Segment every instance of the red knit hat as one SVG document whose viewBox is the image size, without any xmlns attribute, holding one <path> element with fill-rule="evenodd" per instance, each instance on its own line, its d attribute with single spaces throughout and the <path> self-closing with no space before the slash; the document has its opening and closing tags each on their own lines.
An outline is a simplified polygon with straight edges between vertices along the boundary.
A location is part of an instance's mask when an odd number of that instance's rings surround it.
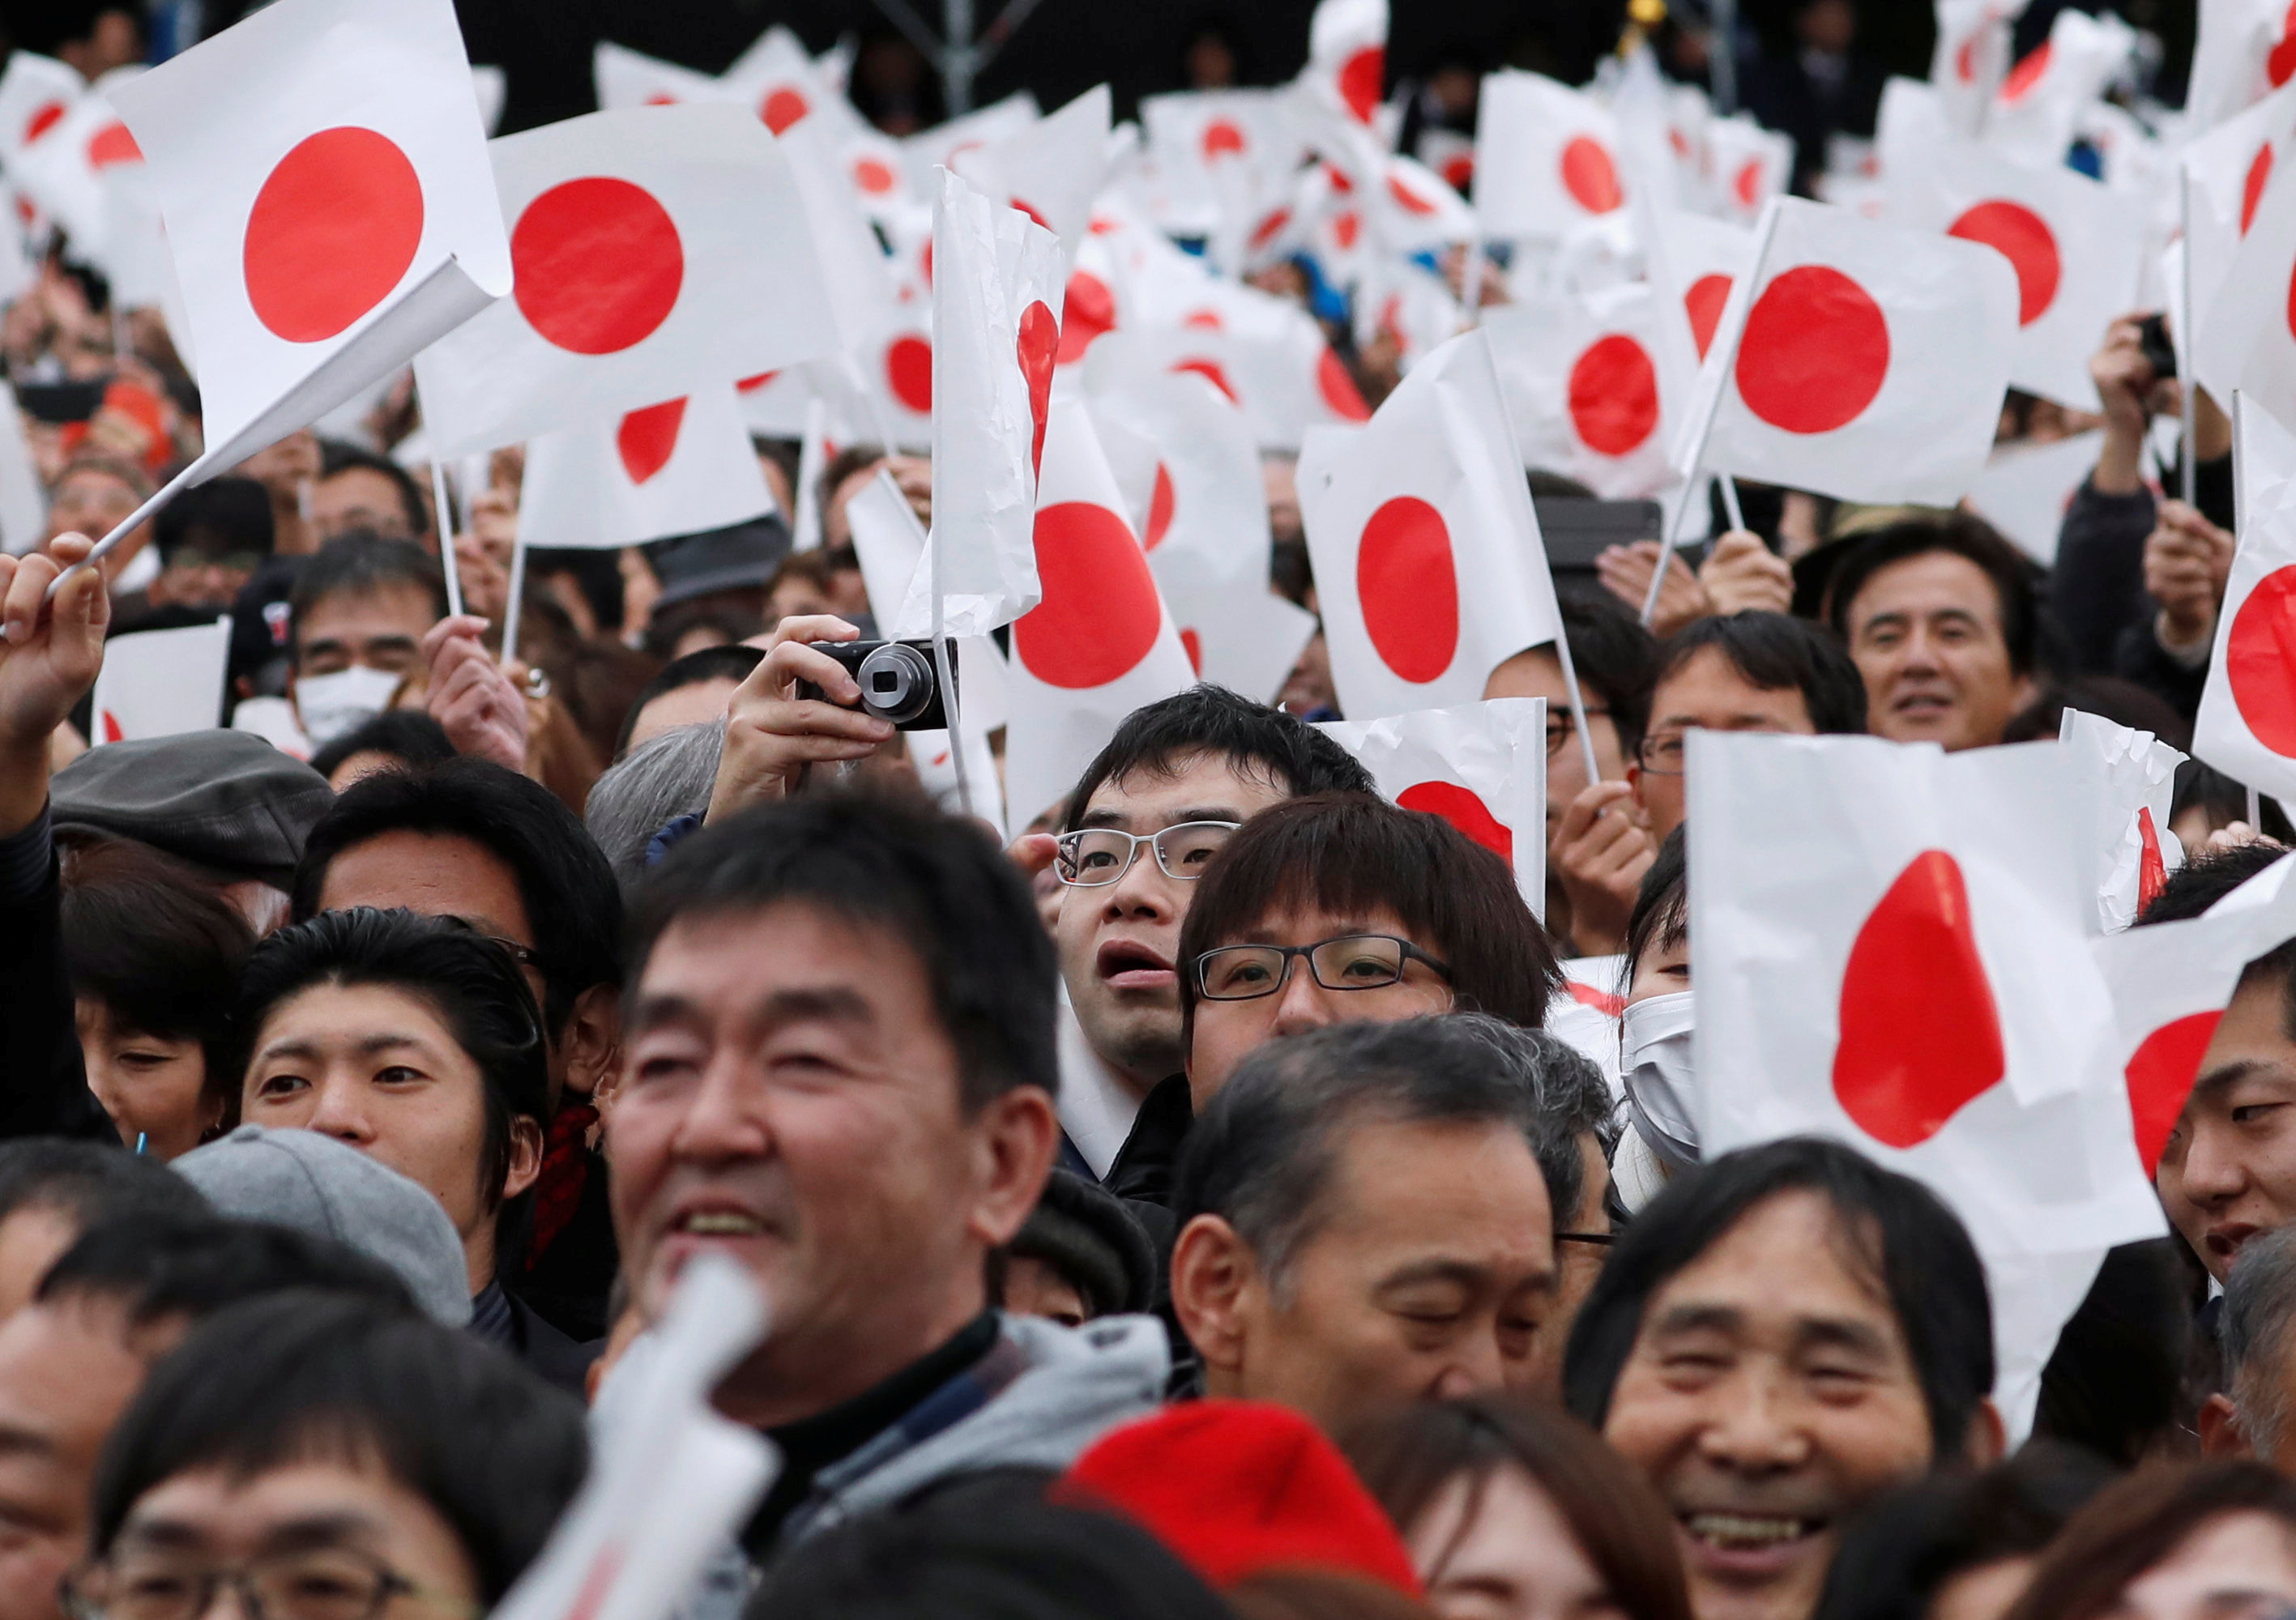
<svg viewBox="0 0 2296 1620">
<path fill-rule="evenodd" d="M 1308 1567 L 1361 1575 L 1416 1597 L 1421 1585 L 1398 1532 L 1339 1452 L 1308 1420 L 1287 1408 L 1260 1403 L 1207 1400 L 1184 1403 L 1111 1432 L 1084 1453 L 1064 1477 L 1060 1494 L 1095 1498 L 1141 1523 L 1216 1588 L 1273 1568 Z"/>
</svg>

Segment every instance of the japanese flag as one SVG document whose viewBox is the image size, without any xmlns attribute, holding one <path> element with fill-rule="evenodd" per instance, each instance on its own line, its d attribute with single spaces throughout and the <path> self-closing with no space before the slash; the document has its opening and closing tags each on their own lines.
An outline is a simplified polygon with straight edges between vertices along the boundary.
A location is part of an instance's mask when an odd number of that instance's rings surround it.
<svg viewBox="0 0 2296 1620">
<path fill-rule="evenodd" d="M 1137 323 L 1128 314 L 1119 336 L 1160 370 L 1201 376 L 1242 410 L 1262 449 L 1298 449 L 1303 433 L 1311 427 L 1362 422 L 1371 416 L 1357 388 L 1312 316 L 1298 305 L 1246 287 L 1208 279 L 1182 290 L 1144 281 L 1136 289 Z"/>
<path fill-rule="evenodd" d="M 2079 790 L 2091 806 L 2093 831 L 2087 844 L 2089 886 L 2095 897 L 2093 932 L 2110 933 L 2129 927 L 2164 888 L 2169 869 L 2183 864 L 2182 847 L 2168 830 L 2177 769 L 2188 757 L 2152 735 L 2068 707 L 2062 716 L 2060 737 Z"/>
<path fill-rule="evenodd" d="M 1106 170 L 1111 119 L 1110 89 L 1102 83 L 1056 112 L 1005 138 L 957 155 L 951 166 L 997 204 L 1011 206 L 1054 235 L 1070 259 L 1084 236 L 1092 205 Z"/>
<path fill-rule="evenodd" d="M 2275 798 L 2296 798 L 2296 437 L 2250 397 L 2236 394 L 2234 405 L 2237 547 L 2218 616 L 2211 659 L 2195 724 L 2194 753 L 2205 763 Z"/>
<path fill-rule="evenodd" d="M 282 0 L 109 93 L 144 157 L 160 206 L 199 363 L 207 451 L 199 465 L 218 471 L 358 394 L 512 290 L 511 258 L 458 27 L 450 0 Z"/>
<path fill-rule="evenodd" d="M 1395 389 L 1367 427 L 1309 434 L 1298 466 L 1299 496 L 1341 708 L 1357 721 L 1481 700 L 1485 681 L 1499 662 L 1559 634 L 1559 611 L 1488 340 L 1480 331 L 1463 335 L 1430 356 Z"/>
<path fill-rule="evenodd" d="M 645 55 L 607 41 L 595 45 L 593 56 L 594 86 L 600 109 L 606 110 L 728 99 L 725 87 L 714 77 Z"/>
<path fill-rule="evenodd" d="M 110 101 L 93 90 L 77 98 L 70 110 L 40 137 L 26 145 L 9 161 L 9 172 L 18 187 L 67 232 L 76 254 L 108 267 L 111 262 L 111 181 L 125 168 L 142 168 L 142 152 Z"/>
<path fill-rule="evenodd" d="M 1605 499 L 1643 498 L 1677 480 L 1669 462 L 1668 418 L 1679 416 L 1690 382 L 1689 370 L 1671 364 L 1659 298 L 1645 283 L 1631 283 L 1586 295 L 1558 292 L 1538 301 L 1494 308 L 1482 321 L 1497 363 L 1522 464 L 1576 478 Z"/>
<path fill-rule="evenodd" d="M 1751 230 L 1708 217 L 1674 209 L 1653 209 L 1646 218 L 1644 250 L 1651 284 L 1662 301 L 1666 323 L 1675 328 L 1675 343 L 1693 368 L 1703 360 L 1711 346 L 1734 283 L 1752 267 L 1755 236 Z"/>
<path fill-rule="evenodd" d="M 2211 129 L 2296 78 L 2296 17 L 2284 0 L 2199 0 L 2197 31 L 2185 105 L 2187 126 L 2196 133 Z"/>
<path fill-rule="evenodd" d="M 2263 176 L 2252 211 L 2243 197 L 2241 214 L 2249 220 L 2207 306 L 2199 301 L 2202 287 L 2196 283 L 2193 300 L 2197 340 L 2192 365 L 2203 387 L 2220 400 L 2238 391 L 2283 421 L 2296 421 L 2296 185 L 2295 165 L 2265 158 L 2251 160 L 2251 173 L 2261 163 Z M 2284 143 L 2259 131 L 2259 149 L 2281 150 Z M 2196 227 L 2194 247 L 2204 250 L 2210 239 Z M 2212 271 L 2205 257 L 2197 267 L 2203 277 Z M 2219 226 L 2214 239 L 2220 244 L 2224 234 Z M 2197 186 L 2194 212 L 2201 212 Z M 2283 103 L 2267 103 L 2277 112 Z"/>
<path fill-rule="evenodd" d="M 2085 813 L 2063 748 L 2046 744 L 1958 752 L 1863 738 L 1798 738 L 1693 731 L 1688 764 L 1690 828 L 1700 850 L 1690 889 L 1702 1144 L 1711 1154 L 1803 1133 L 1833 1137 L 1930 1186 L 1961 1215 L 1986 1263 L 1992 1285 L 1999 1402 L 2013 1436 L 2027 1427 L 2042 1367 L 2107 1248 L 2162 1232 L 2160 1207 L 2135 1153 L 2108 991 L 2082 937 L 2094 902 L 2084 883 Z"/>
<path fill-rule="evenodd" d="M 856 123 L 859 122 L 837 90 L 824 80 L 817 67 L 794 32 L 778 24 L 765 30 L 721 76 L 722 84 L 746 102 L 756 118 L 776 135 L 818 111 L 834 120 L 840 113 Z"/>
<path fill-rule="evenodd" d="M 2116 15 L 2095 16 L 2070 7 L 2056 13 L 2047 39 L 2013 65 L 2000 85 L 1985 126 L 1988 143 L 2038 166 L 2062 162 L 2085 110 L 2098 98 L 2128 61 L 2136 45 L 2136 30 Z"/>
<path fill-rule="evenodd" d="M 2062 164 L 2032 168 L 1972 143 L 1941 142 L 1929 149 L 1919 162 L 1893 164 L 1889 175 L 1896 220 L 1993 248 L 2007 260 L 2017 276 L 2019 323 L 2009 374 L 2010 384 L 2085 412 L 2101 408 L 2087 364 L 2100 332 L 2136 303 L 2146 243 L 2144 220 L 2120 196 Z"/>
<path fill-rule="evenodd" d="M 1743 114 L 1708 121 L 1705 131 L 1706 148 L 1711 168 L 1712 194 L 1723 218 L 1746 227 L 1755 223 L 1769 198 L 1787 192 L 1792 179 L 1794 147 L 1791 137 L 1766 129 Z"/>
<path fill-rule="evenodd" d="M 108 639 L 92 701 L 92 745 L 145 740 L 217 727 L 221 719 L 232 619 L 224 616 L 212 624 L 134 633 Z"/>
<path fill-rule="evenodd" d="M 0 160 L 12 166 L 22 151 L 51 131 L 88 89 L 79 72 L 61 61 L 20 48 L 9 53 L 4 71 L 0 71 Z"/>
<path fill-rule="evenodd" d="M 1384 94 L 1385 49 L 1390 26 L 1390 0 L 1319 0 L 1311 20 L 1308 61 L 1300 80 L 1317 107 L 1342 111 L 1358 124 L 1373 125 Z"/>
<path fill-rule="evenodd" d="M 625 413 L 603 425 L 539 435 L 529 442 L 519 511 L 520 539 L 530 546 L 610 548 L 731 526 L 775 511 L 733 387 L 720 383 Z"/>
<path fill-rule="evenodd" d="M 834 349 L 829 301 L 791 167 L 758 121 L 732 105 L 687 105 L 595 113 L 499 139 L 489 147 L 515 274 L 514 294 L 449 335 L 417 358 L 418 381 L 435 448 L 448 454 L 483 449 L 622 411 L 711 382 L 730 383 Z"/>
<path fill-rule="evenodd" d="M 1081 770 L 1134 708 L 1190 687 L 1195 677 L 1137 539 L 1125 517 L 1121 498 L 1081 399 L 1062 399 L 1051 407 L 1035 522 L 1036 560 L 1043 587 L 1042 601 L 1013 625 L 1004 785 L 1011 820 L 1023 826 L 1070 790 Z"/>
<path fill-rule="evenodd" d="M 1370 772 L 1382 796 L 1403 808 L 1437 814 L 1509 864 L 1525 902 L 1543 919 L 1546 895 L 1546 700 L 1511 698 L 1392 716 L 1369 723 L 1333 722 L 1321 725 Z"/>
<path fill-rule="evenodd" d="M 2292 138 L 2296 136 L 2296 86 L 2285 86 L 2254 105 L 2229 118 L 2185 147 L 2179 160 L 2190 189 L 2190 230 L 2185 242 L 2190 306 L 2197 313 L 2211 310 L 2242 243 L 2256 223 L 2267 185 L 2288 157 Z M 2223 374 L 2228 366 L 2236 371 L 2238 359 L 2204 349 L 2197 357 L 2204 387 L 2213 375 L 2229 395 L 2231 386 Z M 2198 323 L 2205 338 L 2208 325 L 2204 317 Z"/>
<path fill-rule="evenodd" d="M 1410 254 L 1467 241 L 1480 235 L 1476 217 L 1462 197 L 1441 177 L 1414 159 L 1390 155 L 1384 160 L 1378 185 L 1369 202 L 1374 226 L 1380 239 L 1391 252 Z"/>
<path fill-rule="evenodd" d="M 1930 81 L 1949 125 L 1962 135 L 1975 137 L 1981 132 L 1989 104 L 2009 69 L 2012 52 L 2012 24 L 2024 10 L 2029 0 L 1935 0 L 1937 37 Z"/>
<path fill-rule="evenodd" d="M 2033 559 L 2046 567 L 2054 563 L 2064 517 L 2073 497 L 2096 464 L 2103 440 L 2101 429 L 2049 443 L 2012 443 L 1994 452 L 1966 497 L 1966 504 Z"/>
<path fill-rule="evenodd" d="M 1702 470 L 1734 474 L 1856 501 L 1953 503 L 1973 484 L 1991 446 L 2014 339 L 2019 299 L 2015 272 L 1999 253 L 1977 244 L 1865 220 L 1839 209 L 1791 198 L 1775 200 L 1765 219 L 1754 275 L 1733 288 L 1715 349 L 1725 360 L 1702 371 L 1691 426 L 1713 413 Z M 1677 467 L 1687 474 L 1697 444 L 1692 431 L 1678 445 Z"/>
<path fill-rule="evenodd" d="M 1475 159 L 1476 207 L 1487 234 L 1540 241 L 1558 241 L 1573 225 L 1618 210 L 1626 200 L 1618 157 L 1619 135 L 1611 113 L 1591 96 L 1538 74 L 1503 70 L 1482 80 Z"/>
</svg>

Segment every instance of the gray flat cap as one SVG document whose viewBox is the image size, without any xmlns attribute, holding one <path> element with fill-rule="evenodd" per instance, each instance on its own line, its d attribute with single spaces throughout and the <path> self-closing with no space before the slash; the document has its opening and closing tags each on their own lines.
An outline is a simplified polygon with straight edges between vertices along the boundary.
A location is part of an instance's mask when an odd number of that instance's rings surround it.
<svg viewBox="0 0 2296 1620">
<path fill-rule="evenodd" d="M 318 773 L 250 732 L 214 729 L 93 748 L 55 775 L 51 791 L 56 826 L 80 825 L 141 841 L 235 880 L 257 879 L 287 889 L 310 829 L 332 804 L 333 794 Z"/>
</svg>

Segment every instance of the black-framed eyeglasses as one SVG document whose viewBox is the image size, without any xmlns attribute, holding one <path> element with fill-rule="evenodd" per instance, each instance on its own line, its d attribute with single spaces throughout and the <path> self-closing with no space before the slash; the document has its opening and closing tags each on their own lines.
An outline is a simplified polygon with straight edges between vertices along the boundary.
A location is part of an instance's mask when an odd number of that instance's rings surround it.
<svg viewBox="0 0 2296 1620">
<path fill-rule="evenodd" d="M 1101 887 L 1119 881 L 1129 870 L 1142 844 L 1150 846 L 1159 868 L 1171 879 L 1190 882 L 1201 876 L 1205 866 L 1241 825 L 1238 822 L 1197 821 L 1175 824 L 1152 834 L 1138 835 L 1111 828 L 1079 829 L 1058 835 L 1055 870 L 1062 882 L 1075 887 Z"/>
<path fill-rule="evenodd" d="M 77 1620 L 199 1620 L 211 1611 L 219 1592 L 228 1586 L 247 1620 L 376 1620 L 395 1599 L 406 1597 L 439 1614 L 477 1620 L 483 1606 L 422 1588 L 377 1557 L 351 1548 L 319 1548 L 273 1553 L 229 1569 L 198 1563 L 172 1550 L 128 1550 L 82 1566 L 65 1576 L 59 1589 L 65 1610 Z"/>
<path fill-rule="evenodd" d="M 1636 750 L 1636 762 L 1645 773 L 1662 775 L 1679 775 L 1684 773 L 1686 747 L 1686 732 L 1658 735 L 1647 735 L 1641 740 Z"/>
<path fill-rule="evenodd" d="M 1241 945 L 1216 948 L 1200 954 L 1193 963 L 1201 996 L 1210 1001 L 1240 1001 L 1265 997 L 1281 991 L 1294 959 L 1305 959 L 1316 985 L 1330 991 L 1374 990 L 1402 981 L 1408 961 L 1420 961 L 1447 981 L 1452 974 L 1447 965 L 1404 939 L 1386 935 L 1359 934 L 1341 937 L 1306 945 Z"/>
<path fill-rule="evenodd" d="M 519 966 L 534 970 L 538 974 L 544 971 L 542 961 L 538 953 L 531 948 L 503 937 L 488 935 L 480 936 L 505 951 Z"/>
<path fill-rule="evenodd" d="M 1600 1233 L 1558 1231 L 1554 1234 L 1554 1240 L 1560 1242 L 1574 1242 L 1601 1247 L 1613 1246 L 1618 1240 L 1617 1235 L 1612 1233 Z"/>
<path fill-rule="evenodd" d="M 1560 757 L 1577 729 L 1570 709 L 1550 710 L 1546 722 L 1546 742 L 1547 756 L 1551 759 Z M 1589 705 L 1584 710 L 1589 720 L 1610 716 L 1611 709 Z"/>
</svg>

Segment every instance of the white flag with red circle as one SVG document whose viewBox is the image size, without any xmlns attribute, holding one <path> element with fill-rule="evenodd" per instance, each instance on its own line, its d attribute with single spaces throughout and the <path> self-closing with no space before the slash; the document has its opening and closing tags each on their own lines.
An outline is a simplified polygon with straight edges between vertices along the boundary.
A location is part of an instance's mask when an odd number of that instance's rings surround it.
<svg viewBox="0 0 2296 1620">
<path fill-rule="evenodd" d="M 1748 227 L 1754 224 L 1770 198 L 1787 192 L 1792 182 L 1794 145 L 1791 137 L 1762 127 L 1748 114 L 1710 119 L 1705 127 L 1706 146 L 1710 171 L 1710 195 L 1722 218 Z"/>
<path fill-rule="evenodd" d="M 949 165 L 964 154 L 1007 138 L 1037 123 L 1041 111 L 1033 94 L 1026 90 L 903 138 L 902 146 L 914 186 L 928 196 L 938 192 L 932 170 Z"/>
<path fill-rule="evenodd" d="M 1299 498 L 1341 710 L 1356 721 L 1481 700 L 1486 680 L 1499 662 L 1559 634 L 1559 611 L 1489 341 L 1479 330 L 1454 340 L 1413 369 L 1365 428 L 1308 434 L 1298 467 Z"/>
<path fill-rule="evenodd" d="M 990 199 L 1015 209 L 1054 235 L 1070 261 L 1084 235 L 1093 203 L 1107 170 L 1111 113 L 1111 92 L 1103 82 L 1054 112 L 1004 139 L 957 155 L 951 167 Z"/>
<path fill-rule="evenodd" d="M 1712 408 L 1712 429 L 1700 465 L 1705 472 L 1734 474 L 1856 501 L 1954 503 L 1977 479 L 1991 446 L 2014 341 L 2019 296 L 2016 274 L 2000 253 L 1975 243 L 1866 220 L 1840 209 L 1788 197 L 1772 201 L 1755 274 L 1733 288 L 1714 351 L 1724 358 L 1702 371 L 1690 423 Z M 1696 445 L 1688 432 L 1677 446 L 1677 468 L 1685 473 Z"/>
<path fill-rule="evenodd" d="M 1311 18 L 1308 61 L 1300 78 L 1317 107 L 1343 112 L 1359 125 L 1374 125 L 1384 95 L 1385 49 L 1390 29 L 1390 0 L 1319 0 Z"/>
<path fill-rule="evenodd" d="M 1630 283 L 1582 295 L 1565 292 L 1488 310 L 1482 323 L 1495 354 L 1522 465 L 1573 477 L 1606 499 L 1647 498 L 1679 480 L 1669 461 L 1670 426 L 1682 411 L 1693 378 L 1671 362 L 1658 296 L 1647 283 Z"/>
<path fill-rule="evenodd" d="M 2185 145 L 2177 159 L 2190 187 L 2190 228 L 2184 243 L 2190 304 L 2205 335 L 2205 316 L 2223 287 L 2240 245 L 2256 223 L 2267 184 L 2288 159 L 2296 131 L 2296 86 L 2289 86 L 2227 119 Z M 2204 387 L 2224 360 L 2204 350 L 2197 358 Z"/>
<path fill-rule="evenodd" d="M 2244 394 L 2234 397 L 2237 545 L 2218 618 L 2210 666 L 2195 723 L 2194 753 L 2210 765 L 2276 798 L 2296 798 L 2296 438 L 2254 398 Z"/>
<path fill-rule="evenodd" d="M 1973 138 L 1981 132 L 1989 106 L 2012 62 L 2012 24 L 2025 9 L 2030 0 L 1935 0 L 1937 36 L 1929 83 L 1936 91 L 1938 102 L 1955 131 Z"/>
<path fill-rule="evenodd" d="M 12 166 L 20 152 L 59 124 L 88 89 L 86 79 L 66 62 L 20 48 L 12 51 L 0 75 L 0 160 Z"/>
<path fill-rule="evenodd" d="M 1626 201 L 1616 123 L 1608 109 L 1587 94 L 1532 72 L 1501 71 L 1484 78 L 1479 107 L 1475 162 L 1477 212 L 1489 235 L 1543 241 L 1560 240 L 1573 225 L 1612 213 Z"/>
<path fill-rule="evenodd" d="M 1242 410 L 1262 449 L 1297 450 L 1307 429 L 1363 422 L 1372 415 L 1359 390 L 1313 316 L 1299 305 L 1241 284 L 1205 278 L 1196 281 L 1160 277 L 1138 279 L 1122 328 L 1104 340 L 1137 348 L 1146 363 L 1160 370 L 1200 375 Z"/>
<path fill-rule="evenodd" d="M 601 41 L 593 52 L 594 87 L 601 110 L 726 100 L 724 88 L 715 77 L 649 56 L 612 43 Z"/>
<path fill-rule="evenodd" d="M 1932 144 L 1917 162 L 1893 163 L 1889 174 L 1893 220 L 1992 247 L 2012 265 L 2018 284 L 2018 327 L 2009 373 L 2009 384 L 2085 412 L 2101 408 L 2088 364 L 2102 331 L 2136 304 L 2147 243 L 2144 219 L 2125 199 L 2062 164 L 2031 168 L 1972 143 L 1948 141 Z"/>
<path fill-rule="evenodd" d="M 2128 928 L 2165 887 L 2169 871 L 2183 864 L 2182 847 L 2169 828 L 2177 769 L 2188 757 L 2149 733 L 2068 707 L 2062 715 L 2059 741 L 2068 753 L 2077 787 L 2091 807 L 2093 830 L 2087 846 L 2089 885 L 2095 901 L 2092 930 L 2102 935 Z"/>
<path fill-rule="evenodd" d="M 1195 678 L 1138 540 L 1124 515 L 1121 499 L 1081 399 L 1054 402 L 1046 440 L 1033 538 L 1043 598 L 1013 625 L 1004 790 L 1012 822 L 1023 826 L 1069 792 L 1081 771 L 1133 709 L 1193 685 Z"/>
<path fill-rule="evenodd" d="M 1726 221 L 1678 209 L 1652 209 L 1644 217 L 1645 258 L 1651 285 L 1662 302 L 1665 321 L 1676 330 L 1674 342 L 1692 367 L 1701 364 L 1710 349 L 1734 284 L 1752 267 L 1755 241 L 1753 232 Z"/>
<path fill-rule="evenodd" d="M 830 353 L 836 347 L 828 299 L 791 168 L 763 126 L 734 105 L 690 104 L 596 113 L 502 138 L 489 147 L 515 272 L 513 295 L 435 345 L 417 360 L 418 384 L 437 449 L 450 454 L 484 449 Z"/>
<path fill-rule="evenodd" d="M 458 27 L 450 0 L 283 0 L 108 92 L 144 158 L 162 212 L 201 368 L 207 466 L 225 468 L 357 395 L 511 290 L 511 258 Z"/>
<path fill-rule="evenodd" d="M 1385 157 L 1378 187 L 1367 202 L 1374 230 L 1390 253 L 1410 254 L 1469 241 L 1480 235 L 1476 216 L 1461 196 L 1441 177 L 1415 160 L 1397 154 Z"/>
<path fill-rule="evenodd" d="M 1383 797 L 1403 808 L 1436 814 L 1508 864 L 1527 904 L 1543 919 L 1546 898 L 1546 702 L 1544 699 L 1506 698 L 1393 716 L 1367 723 L 1332 722 L 1320 725 L 1365 767 Z"/>
<path fill-rule="evenodd" d="M 141 168 L 143 154 L 111 102 L 102 94 L 92 91 L 77 98 L 65 115 L 8 160 L 8 174 L 16 185 L 69 233 L 76 255 L 109 269 L 111 253 L 112 221 L 111 183 L 124 167 Z"/>
<path fill-rule="evenodd" d="M 817 112 L 858 123 L 858 119 L 835 86 L 827 82 L 797 36 L 784 25 L 769 27 L 721 76 L 721 83 L 745 100 L 756 116 L 775 136 Z"/>
<path fill-rule="evenodd" d="M 2045 744 L 1955 752 L 1868 738 L 1800 738 L 1694 731 L 1689 739 L 1689 826 L 1699 853 L 1690 882 L 1690 933 L 1699 1014 L 1694 1039 L 1702 1149 L 1710 1155 L 1806 1133 L 1838 1139 L 1937 1191 L 1963 1220 L 1989 1270 L 2000 1378 L 1994 1391 L 2013 1436 L 2030 1412 L 2040 1370 L 2108 1247 L 2162 1233 L 2161 1208 L 2136 1156 L 2108 992 L 2083 935 L 2092 904 L 2081 863 L 2087 814 L 2062 746 Z"/>
<path fill-rule="evenodd" d="M 611 548 L 726 527 L 775 511 L 732 386 L 718 382 L 685 396 L 636 409 L 600 424 L 537 435 L 529 441 L 518 515 L 520 539 L 530 546 Z"/>
<path fill-rule="evenodd" d="M 2296 14 L 2284 0 L 2199 0 L 2196 36 L 2185 104 L 2186 127 L 2196 134 L 2212 129 L 2296 78 Z"/>
<path fill-rule="evenodd" d="M 2069 6 L 2055 14 L 2048 37 L 2012 67 L 2001 83 L 1986 119 L 1986 142 L 2038 166 L 2061 162 L 2087 109 L 2096 101 L 2128 61 L 2137 44 L 2136 30 L 2116 15 L 2095 16 Z"/>
<path fill-rule="evenodd" d="M 2194 230 L 2194 308 L 2197 343 L 2192 347 L 2192 367 L 2203 387 L 2219 401 L 2240 392 L 2285 423 L 2296 418 L 2296 164 L 2278 160 L 2286 152 L 2289 104 L 2276 96 L 2235 123 L 2256 136 L 2260 155 L 2251 158 L 2249 173 L 2258 180 L 2254 205 L 2247 200 L 2248 176 L 2243 176 L 2241 216 L 2247 223 L 2227 260 L 2222 255 L 2228 233 L 2211 200 L 2218 184 L 2193 184 L 2194 213 L 2207 221 Z"/>
<path fill-rule="evenodd" d="M 90 743 L 96 745 L 168 736 L 217 727 L 222 716 L 232 622 L 227 615 L 211 623 L 108 637 L 92 700 Z"/>
</svg>

